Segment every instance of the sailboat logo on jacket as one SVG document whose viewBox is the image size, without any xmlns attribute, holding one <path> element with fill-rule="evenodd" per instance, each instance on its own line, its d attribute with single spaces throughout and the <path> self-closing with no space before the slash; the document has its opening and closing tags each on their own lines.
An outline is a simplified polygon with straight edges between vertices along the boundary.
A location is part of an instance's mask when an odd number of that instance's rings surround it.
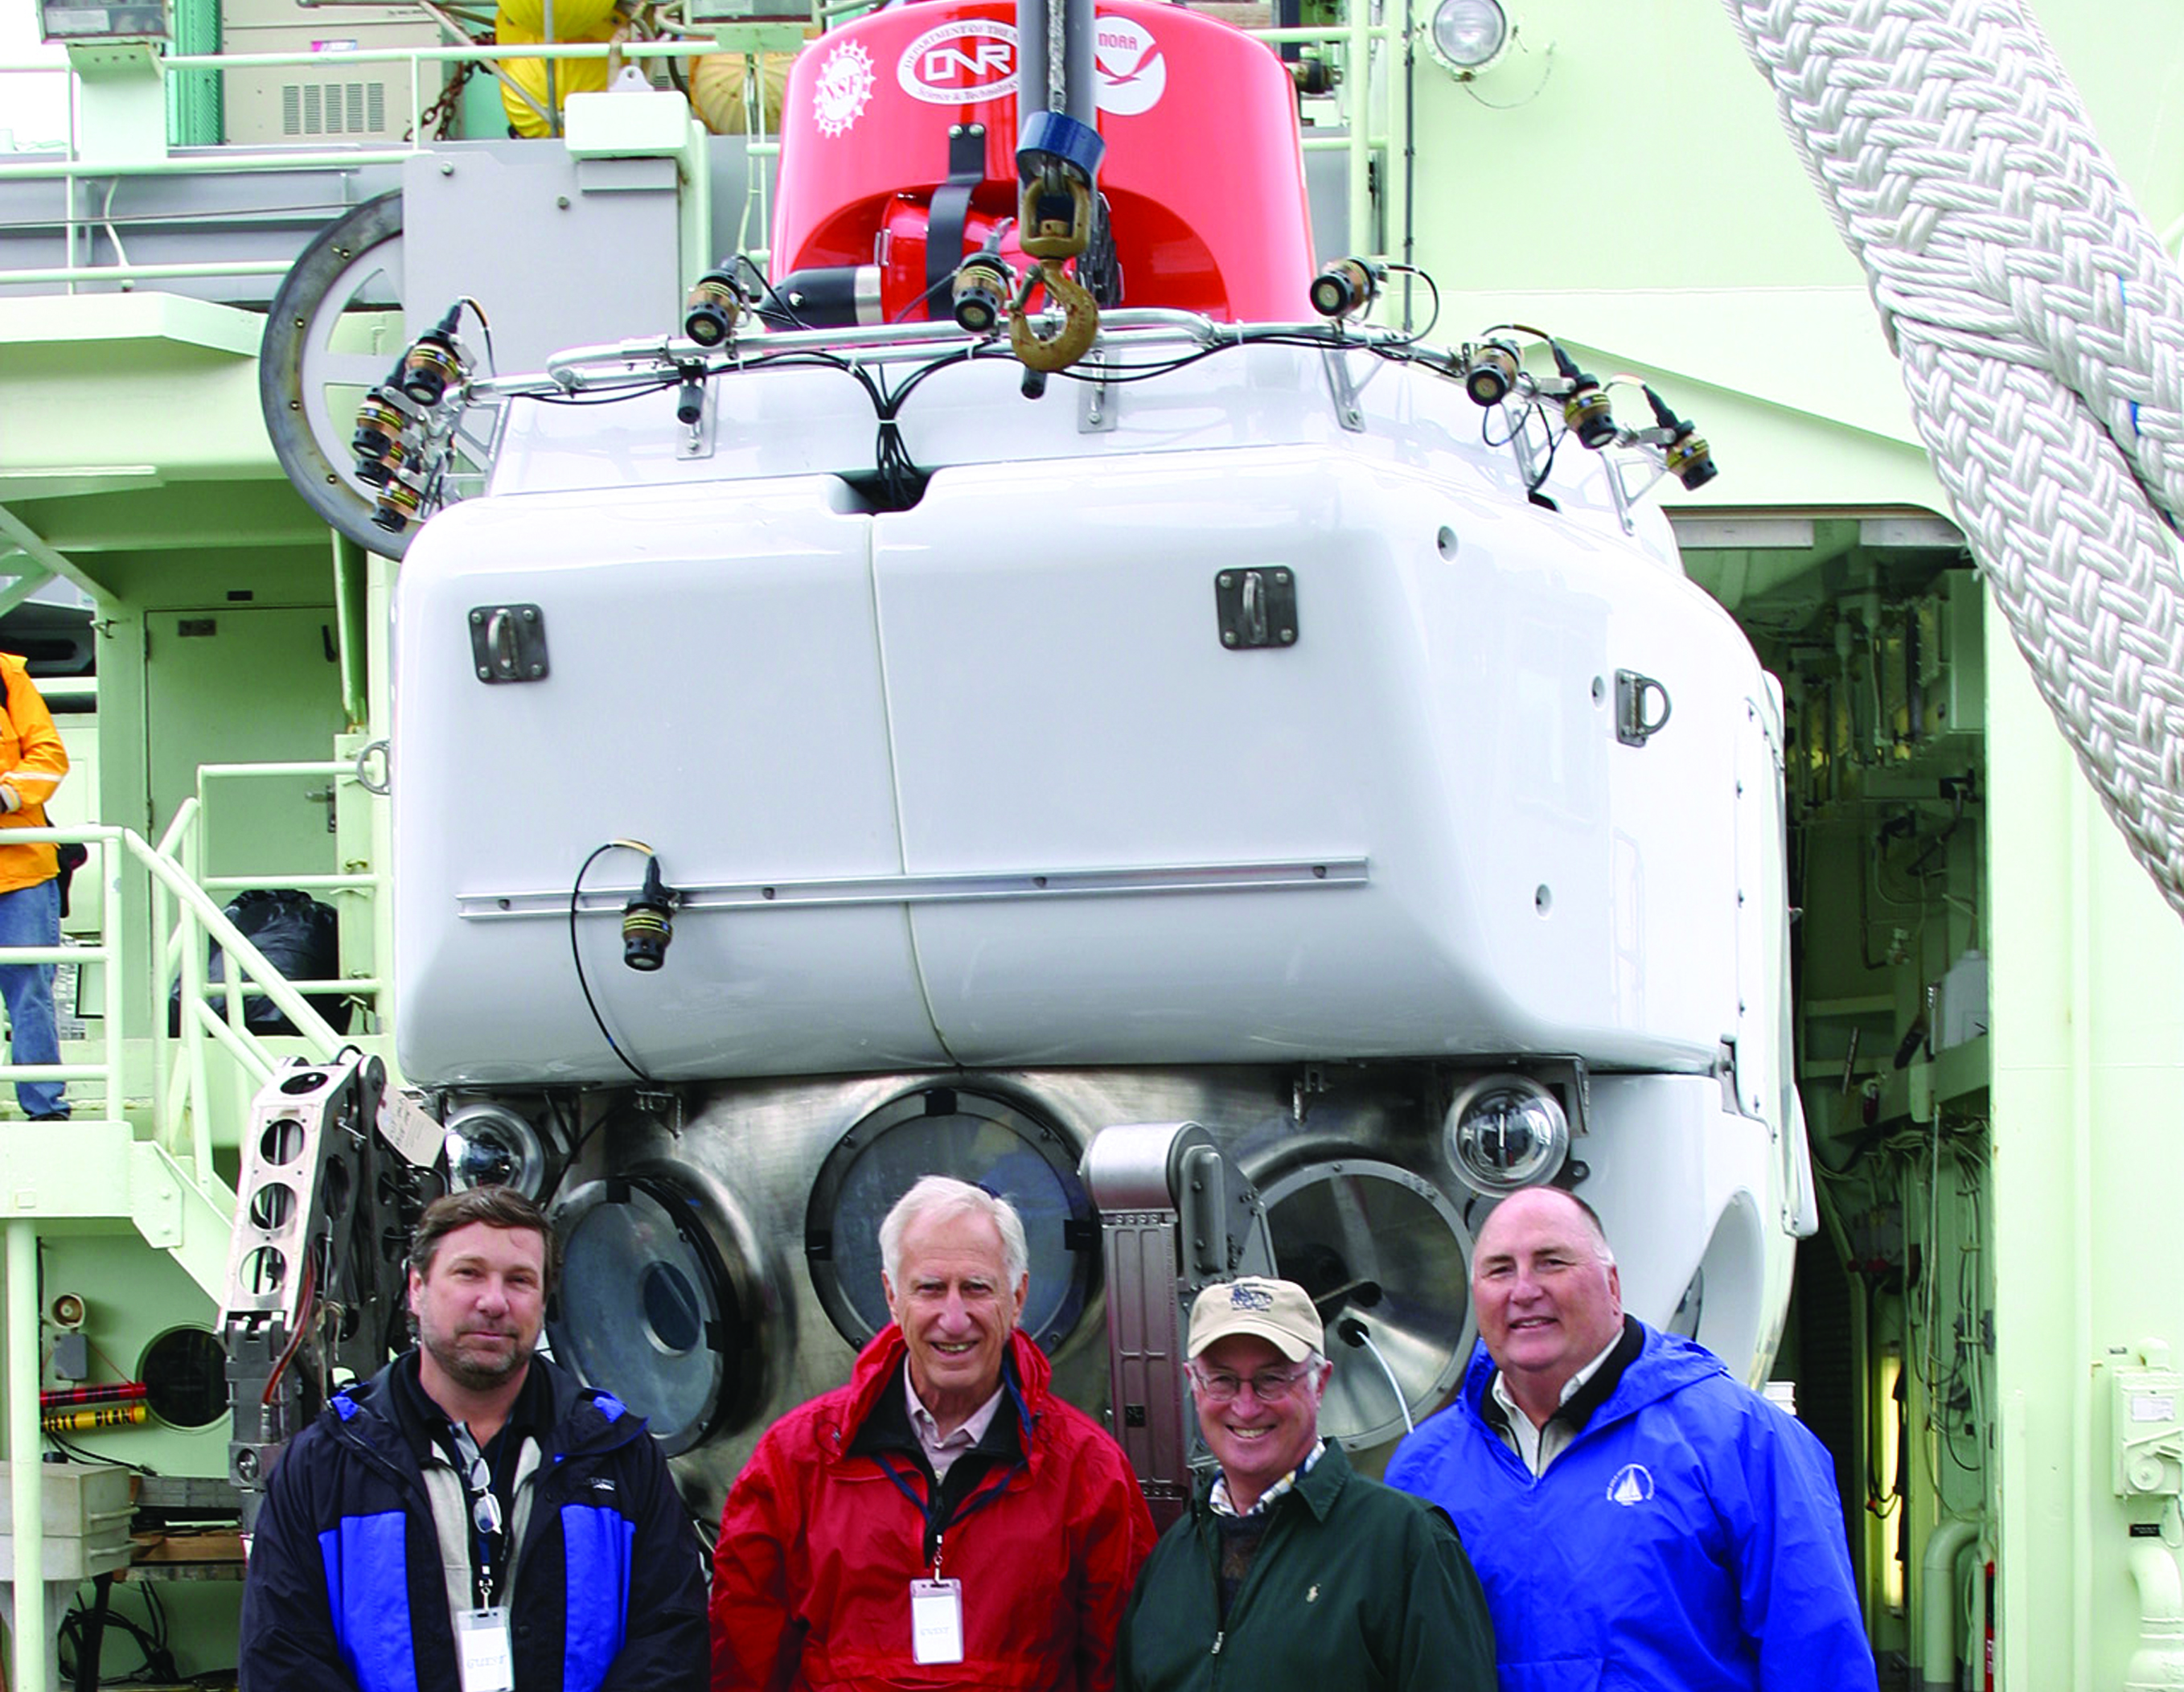
<svg viewBox="0 0 2184 1692">
<path fill-rule="evenodd" d="M 1651 1500 L 1654 1494 L 1654 1481 L 1649 1471 L 1643 1464 L 1627 1464 L 1617 1472 L 1609 1483 L 1607 1495 L 1610 1500 L 1623 1506 L 1634 1506 Z"/>
</svg>

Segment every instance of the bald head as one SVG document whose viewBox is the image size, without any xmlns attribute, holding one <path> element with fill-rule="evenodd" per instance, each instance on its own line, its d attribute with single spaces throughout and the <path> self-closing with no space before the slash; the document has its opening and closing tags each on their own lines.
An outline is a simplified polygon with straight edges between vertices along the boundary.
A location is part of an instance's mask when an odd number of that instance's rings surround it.
<svg viewBox="0 0 2184 1692">
<path fill-rule="evenodd" d="M 1479 1333 L 1517 1402 L 1538 1426 L 1559 1405 L 1562 1388 L 1576 1372 L 1613 1343 L 1624 1328 L 1618 1272 L 1596 1214 L 1572 1194 L 1553 1188 L 1530 1188 L 1504 1199 L 1490 1215 L 1478 1237 L 1473 1259 L 1473 1293 Z"/>
<path fill-rule="evenodd" d="M 1554 1187 L 1535 1187 L 1523 1189 L 1501 1201 L 1490 1213 L 1479 1233 L 1474 1254 L 1474 1266 L 1496 1237 L 1496 1228 L 1513 1229 L 1539 1217 L 1559 1216 L 1574 1219 L 1584 1233 L 1596 1257 L 1612 1266 L 1616 1261 L 1599 1216 L 1587 1202 L 1568 1190 Z"/>
</svg>

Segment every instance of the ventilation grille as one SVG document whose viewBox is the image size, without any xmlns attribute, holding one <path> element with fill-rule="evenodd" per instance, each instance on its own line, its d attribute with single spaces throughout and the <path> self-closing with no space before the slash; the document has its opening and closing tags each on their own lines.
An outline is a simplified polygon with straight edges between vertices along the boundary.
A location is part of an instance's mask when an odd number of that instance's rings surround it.
<svg viewBox="0 0 2184 1692">
<path fill-rule="evenodd" d="M 386 125 L 386 85 L 382 82 L 285 83 L 281 90 L 281 131 L 284 136 L 295 137 L 329 135 L 362 136 L 382 134 Z"/>
</svg>

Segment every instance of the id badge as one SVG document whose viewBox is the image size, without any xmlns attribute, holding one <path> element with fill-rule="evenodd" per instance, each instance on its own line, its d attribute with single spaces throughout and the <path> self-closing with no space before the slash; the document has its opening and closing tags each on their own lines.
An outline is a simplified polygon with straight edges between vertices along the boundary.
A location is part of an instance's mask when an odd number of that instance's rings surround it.
<svg viewBox="0 0 2184 1692">
<path fill-rule="evenodd" d="M 513 1692 L 512 1655 L 508 1609 L 504 1606 L 458 1612 L 455 1617 L 459 1665 L 462 1692 Z"/>
<path fill-rule="evenodd" d="M 962 1623 L 961 1582 L 953 1578 L 913 1580 L 911 1583 L 913 1660 L 919 1664 L 954 1664 L 964 1661 Z M 477 1692 L 477 1689 L 466 1688 L 465 1692 Z"/>
</svg>

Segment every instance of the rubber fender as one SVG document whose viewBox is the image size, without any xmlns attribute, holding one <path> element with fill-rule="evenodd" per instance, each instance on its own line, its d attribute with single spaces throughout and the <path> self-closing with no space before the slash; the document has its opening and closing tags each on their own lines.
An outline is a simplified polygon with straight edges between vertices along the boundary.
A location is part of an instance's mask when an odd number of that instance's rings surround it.
<svg viewBox="0 0 2184 1692">
<path fill-rule="evenodd" d="M 719 53 L 698 58 L 688 73 L 688 97 L 696 114 L 710 133 L 741 136 L 748 131 L 745 98 L 746 56 L 740 53 Z M 764 54 L 760 73 L 764 92 L 763 131 L 767 133 L 778 134 L 788 71 L 794 56 L 783 53 Z"/>
<path fill-rule="evenodd" d="M 595 31 L 615 20 L 616 0 L 553 0 L 554 39 L 564 42 L 605 39 Z M 500 41 L 521 39 L 534 42 L 546 39 L 545 0 L 502 0 L 497 8 L 496 34 Z"/>
<path fill-rule="evenodd" d="M 571 93 L 605 91 L 609 82 L 609 60 L 604 58 L 551 60 L 555 106 L 563 108 Z M 498 61 L 503 72 L 543 109 L 547 102 L 549 60 L 508 58 Z M 545 118 L 504 85 L 500 90 L 504 108 L 513 131 L 521 137 L 538 139 L 551 133 Z M 611 12 L 587 34 L 575 34 L 561 22 L 561 8 L 556 4 L 556 31 L 563 42 L 610 41 L 620 24 Z M 543 37 L 504 24 L 496 31 L 500 43 L 513 46 L 537 44 Z"/>
</svg>

